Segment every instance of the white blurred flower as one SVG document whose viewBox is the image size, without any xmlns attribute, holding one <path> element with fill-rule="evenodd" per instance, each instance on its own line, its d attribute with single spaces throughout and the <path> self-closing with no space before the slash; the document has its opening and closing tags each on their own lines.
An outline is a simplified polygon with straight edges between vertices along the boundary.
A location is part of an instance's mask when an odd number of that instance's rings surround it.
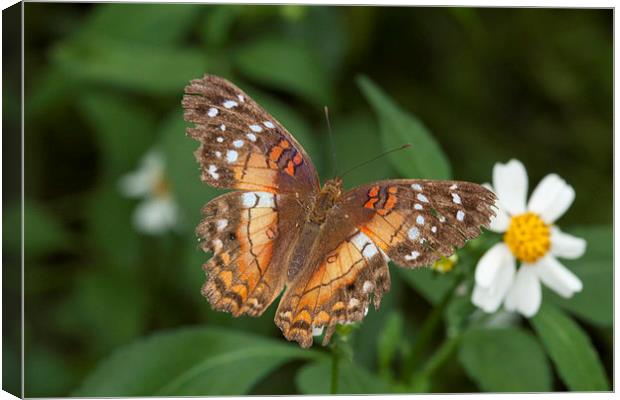
<svg viewBox="0 0 620 400">
<path fill-rule="evenodd" d="M 504 233 L 503 241 L 495 245 L 484 254 L 477 264 L 475 275 L 475 285 L 472 295 L 472 302 L 487 313 L 495 312 L 503 302 L 507 311 L 516 311 L 527 317 L 532 317 L 537 313 L 542 300 L 541 283 L 567 299 L 583 289 L 581 280 L 558 261 L 556 257 L 574 259 L 584 255 L 587 241 L 562 232 L 554 223 L 557 219 L 567 211 L 575 197 L 574 189 L 556 174 L 548 174 L 535 188 L 526 206 L 528 179 L 525 168 L 521 162 L 514 159 L 505 164 L 496 163 L 493 170 L 493 186 L 485 185 L 496 193 L 498 200 L 496 204 L 498 208 L 497 216 L 491 221 L 490 229 L 496 232 Z M 521 263 L 517 269 L 517 261 Z"/>
<path fill-rule="evenodd" d="M 178 226 L 179 222 L 179 210 L 164 174 L 165 162 L 162 154 L 155 150 L 151 150 L 144 157 L 139 168 L 121 178 L 119 184 L 121 192 L 128 197 L 145 199 L 137 207 L 133 215 L 133 223 L 139 231 L 150 234 L 161 234 Z"/>
</svg>

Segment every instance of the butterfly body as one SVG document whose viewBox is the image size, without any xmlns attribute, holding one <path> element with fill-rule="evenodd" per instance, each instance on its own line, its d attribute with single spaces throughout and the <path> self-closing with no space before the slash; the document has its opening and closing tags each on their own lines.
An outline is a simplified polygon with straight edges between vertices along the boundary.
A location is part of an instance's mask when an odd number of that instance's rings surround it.
<svg viewBox="0 0 620 400">
<path fill-rule="evenodd" d="M 314 335 L 326 329 L 323 344 L 328 342 L 337 324 L 362 320 L 371 304 L 378 308 L 383 294 L 390 290 L 388 260 L 409 268 L 428 265 L 441 257 L 450 255 L 467 240 L 479 235 L 481 226 L 489 225 L 495 195 L 481 186 L 468 182 L 421 180 L 386 180 L 343 191 L 341 178 L 330 179 L 321 187 L 311 159 L 288 131 L 241 90 L 222 78 L 207 75 L 186 87 L 183 102 L 186 120 L 195 124 L 187 133 L 201 143 L 195 155 L 200 163 L 202 181 L 217 187 L 235 189 L 210 201 L 203 209 L 204 218 L 196 228 L 204 251 L 214 254 L 203 267 L 208 277 L 202 291 L 214 309 L 239 315 L 260 316 L 283 290 L 274 321 L 286 338 L 307 347 L 312 344 Z"/>
</svg>

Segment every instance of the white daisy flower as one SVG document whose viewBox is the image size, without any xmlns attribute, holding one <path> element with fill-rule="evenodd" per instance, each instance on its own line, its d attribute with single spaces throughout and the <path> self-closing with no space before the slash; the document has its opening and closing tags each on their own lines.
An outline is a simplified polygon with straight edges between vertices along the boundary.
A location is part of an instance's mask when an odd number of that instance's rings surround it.
<svg viewBox="0 0 620 400">
<path fill-rule="evenodd" d="M 148 234 L 161 234 L 178 226 L 179 222 L 179 213 L 178 208 L 164 174 L 165 162 L 162 154 L 155 150 L 151 150 L 143 158 L 140 166 L 137 170 L 122 177 L 119 182 L 120 190 L 125 196 L 135 198 L 144 198 L 133 213 L 133 222 L 138 230 Z"/>
<path fill-rule="evenodd" d="M 541 283 L 566 298 L 582 290 L 582 283 L 579 278 L 559 262 L 556 257 L 574 259 L 583 255 L 586 247 L 586 241 L 563 232 L 554 225 L 555 221 L 568 210 L 575 197 L 574 189 L 556 174 L 548 174 L 535 188 L 526 206 L 528 179 L 525 168 L 521 162 L 513 159 L 506 164 L 496 163 L 493 170 L 493 186 L 485 185 L 496 193 L 498 200 L 496 204 L 498 208 L 497 216 L 491 221 L 490 229 L 496 232 L 504 233 L 503 241 L 490 248 L 478 262 L 475 273 L 475 285 L 472 295 L 472 302 L 487 313 L 495 312 L 503 302 L 507 311 L 516 311 L 527 317 L 532 317 L 537 313 L 542 300 Z M 517 261 L 521 264 L 517 269 Z"/>
</svg>

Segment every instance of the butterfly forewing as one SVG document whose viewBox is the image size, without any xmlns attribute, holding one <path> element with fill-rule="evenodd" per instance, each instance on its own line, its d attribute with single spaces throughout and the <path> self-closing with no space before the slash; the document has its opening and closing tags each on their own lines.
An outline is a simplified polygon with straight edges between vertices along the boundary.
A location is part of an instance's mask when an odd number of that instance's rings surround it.
<svg viewBox="0 0 620 400">
<path fill-rule="evenodd" d="M 466 241 L 480 235 L 480 226 L 488 226 L 493 212 L 495 197 L 492 192 L 480 185 L 468 182 L 454 181 L 419 180 L 388 180 L 355 188 L 344 194 L 341 203 L 342 211 L 349 215 L 354 224 L 363 232 L 398 265 L 409 267 L 429 265 L 443 256 L 449 256 L 458 248 L 462 247 Z"/>
<path fill-rule="evenodd" d="M 194 127 L 186 129 L 189 135 L 201 143 L 195 154 L 201 168 L 203 181 L 216 187 L 280 193 L 289 192 L 310 193 L 319 189 L 318 176 L 310 158 L 285 128 L 240 89 L 225 79 L 210 75 L 207 75 L 201 79 L 192 80 L 186 88 L 182 104 L 185 110 L 184 116 L 186 121 L 194 123 Z"/>
</svg>

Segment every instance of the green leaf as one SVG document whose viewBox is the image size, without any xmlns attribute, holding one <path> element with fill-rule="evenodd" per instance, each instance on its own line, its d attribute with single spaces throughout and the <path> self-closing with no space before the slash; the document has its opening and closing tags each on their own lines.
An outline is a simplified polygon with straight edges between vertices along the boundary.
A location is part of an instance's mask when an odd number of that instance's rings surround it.
<svg viewBox="0 0 620 400">
<path fill-rule="evenodd" d="M 337 173 L 341 173 L 354 166 L 371 159 L 381 152 L 381 141 L 375 121 L 366 113 L 356 113 L 351 115 L 343 116 L 332 116 L 334 144 L 336 153 Z M 386 159 L 379 159 L 367 165 L 356 169 L 345 175 L 345 187 L 352 188 L 362 184 L 393 177 L 391 163 Z M 326 148 L 326 155 L 331 160 L 331 152 Z"/>
<path fill-rule="evenodd" d="M 194 153 L 198 147 L 199 143 L 185 134 L 186 124 L 183 119 L 183 113 L 180 106 L 165 120 L 160 130 L 161 149 L 164 155 L 166 164 L 165 171 L 175 198 L 183 212 L 183 223 L 185 230 L 193 232 L 194 228 L 200 220 L 202 207 L 209 201 L 222 192 L 202 182 L 200 178 L 199 164 L 195 158 Z"/>
<path fill-rule="evenodd" d="M 292 93 L 318 106 L 328 105 L 331 99 L 330 86 L 327 74 L 315 52 L 302 42 L 281 37 L 275 38 L 270 37 L 256 40 L 241 47 L 237 50 L 234 59 L 236 68 L 244 75 L 261 84 Z"/>
<path fill-rule="evenodd" d="M 551 390 L 551 371 L 543 350 L 535 337 L 525 331 L 515 328 L 506 328 L 502 329 L 471 329 L 464 334 L 459 351 L 459 360 L 469 376 L 475 381 L 482 390 L 492 392 L 535 392 Z"/>
<path fill-rule="evenodd" d="M 116 178 L 122 173 L 126 173 L 138 167 L 138 161 L 144 154 L 153 141 L 153 134 L 155 130 L 155 118 L 148 110 L 127 96 L 91 90 L 83 93 L 77 103 L 82 114 L 96 135 L 105 171 L 108 177 Z"/>
<path fill-rule="evenodd" d="M 541 340 L 547 352 L 553 361 L 560 377 L 570 390 L 577 391 L 604 391 L 610 389 L 600 359 L 589 338 L 579 325 L 559 309 L 548 303 L 543 303 L 539 311 L 530 321 Z"/>
<path fill-rule="evenodd" d="M 549 300 L 583 320 L 605 327 L 612 326 L 613 322 L 613 229 L 609 226 L 592 226 L 566 230 L 571 234 L 583 238 L 587 241 L 586 253 L 581 258 L 574 260 L 559 260 L 578 276 L 583 284 L 583 290 L 569 299 L 562 298 L 550 290 L 545 291 L 544 298 Z"/>
<path fill-rule="evenodd" d="M 320 359 L 320 353 L 310 350 L 303 350 L 294 345 L 234 331 L 214 328 L 186 328 L 152 335 L 120 348 L 100 363 L 72 395 L 80 397 L 143 396 L 218 396 L 246 394 L 256 382 L 276 368 L 294 359 Z"/>
<path fill-rule="evenodd" d="M 203 7 L 197 4 L 101 4 L 96 7 L 88 20 L 84 25 L 81 33 L 85 35 L 101 36 L 113 38 L 128 42 L 137 42 L 156 45 L 168 45 L 177 43 L 188 33 Z"/>
<path fill-rule="evenodd" d="M 26 257 L 37 257 L 42 256 L 50 252 L 69 248 L 72 242 L 70 234 L 61 223 L 57 215 L 54 215 L 50 210 L 40 203 L 27 199 L 24 203 L 24 253 Z M 21 222 L 22 210 L 20 204 L 12 204 L 5 212 L 3 223 L 4 228 L 3 243 L 6 249 L 16 254 L 20 254 L 21 248 Z"/>
<path fill-rule="evenodd" d="M 358 85 L 373 109 L 379 121 L 384 149 L 390 150 L 408 143 L 412 145 L 410 149 L 398 151 L 389 155 L 390 159 L 399 172 L 407 178 L 442 179 L 449 179 L 451 175 L 451 168 L 448 160 L 438 143 L 427 128 L 412 114 L 403 110 L 374 83 L 368 77 L 360 76 L 357 80 Z"/>
<path fill-rule="evenodd" d="M 201 50 L 197 49 L 155 46 L 129 41 L 116 40 L 93 36 L 86 36 L 72 43 L 60 45 L 53 50 L 53 61 L 69 78 L 87 83 L 94 83 L 109 86 L 114 86 L 154 94 L 167 94 L 176 95 L 180 97 L 186 84 L 192 79 L 202 76 L 207 69 L 206 58 Z"/>
<path fill-rule="evenodd" d="M 403 316 L 398 312 L 392 312 L 387 319 L 385 324 L 381 331 L 377 341 L 377 348 L 379 364 L 379 370 L 383 376 L 390 376 L 390 366 L 402 343 L 403 335 Z"/>
<path fill-rule="evenodd" d="M 339 394 L 380 394 L 392 392 L 388 384 L 375 375 L 351 362 L 341 359 L 339 366 L 339 377 L 338 390 Z M 321 394 L 330 394 L 331 371 L 332 365 L 331 360 L 326 360 L 303 367 L 298 373 L 296 379 L 297 386 L 301 393 L 306 395 Z"/>
<path fill-rule="evenodd" d="M 446 274 L 442 274 L 430 268 L 420 268 L 414 269 L 394 268 L 398 273 L 409 285 L 417 291 L 428 301 L 433 304 L 435 304 L 440 301 L 453 284 L 455 274 L 448 273 Z"/>
<path fill-rule="evenodd" d="M 137 203 L 132 200 L 123 198 L 115 180 L 111 180 L 97 187 L 92 193 L 85 206 L 89 233 L 85 238 L 89 243 L 92 250 L 91 256 L 95 259 L 102 259 L 113 268 L 137 268 L 137 263 L 140 257 L 141 248 L 139 238 L 132 221 L 133 213 Z"/>
</svg>

